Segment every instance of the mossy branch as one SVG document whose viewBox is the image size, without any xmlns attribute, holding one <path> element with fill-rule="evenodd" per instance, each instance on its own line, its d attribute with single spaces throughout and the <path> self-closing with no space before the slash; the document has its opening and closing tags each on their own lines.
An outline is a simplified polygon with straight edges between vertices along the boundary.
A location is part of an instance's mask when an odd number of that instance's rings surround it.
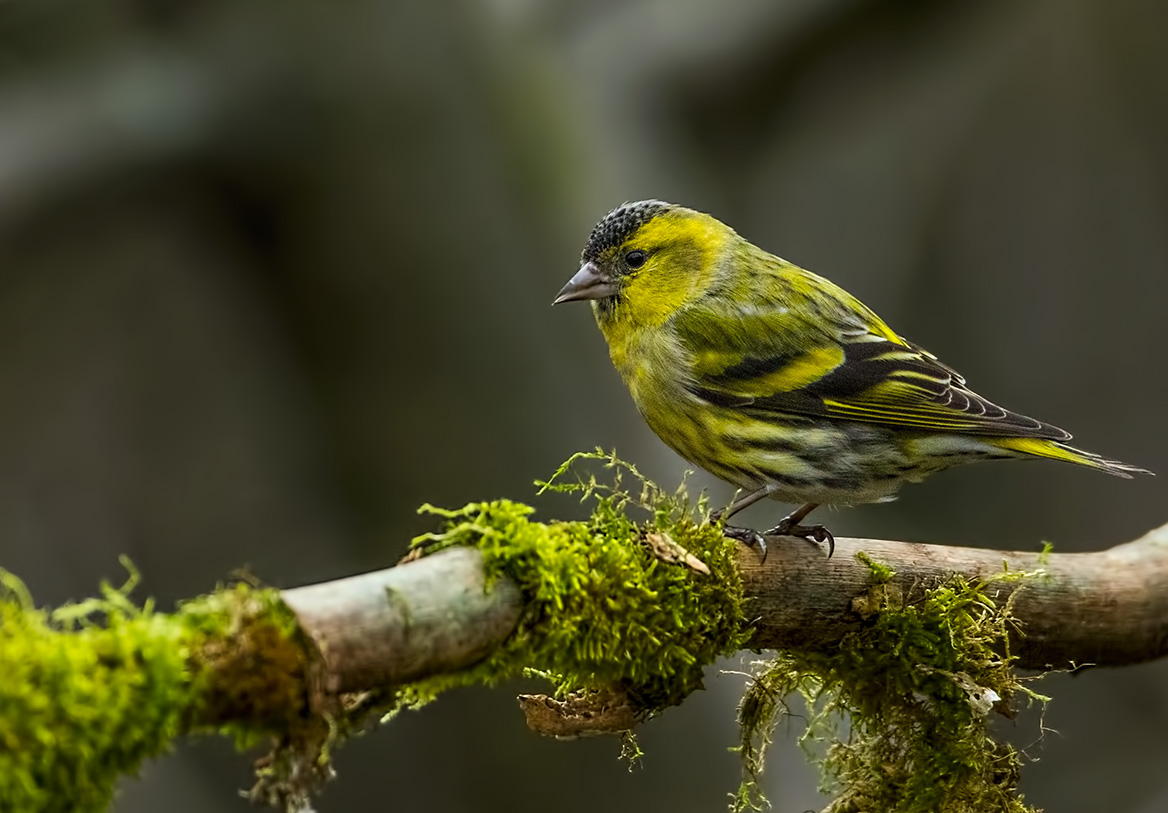
<svg viewBox="0 0 1168 813">
<path fill-rule="evenodd" d="M 838 538 L 833 558 L 801 540 L 771 538 L 765 564 L 754 550 L 739 546 L 735 552 L 753 633 L 749 648 L 828 652 L 837 650 L 844 636 L 862 626 L 867 615 L 863 606 L 874 578 L 861 553 L 891 570 L 888 586 L 907 595 L 955 575 L 978 581 L 1007 572 L 1040 574 L 1037 579 L 998 581 L 993 590 L 994 599 L 1005 603 L 1016 590 L 1010 646 L 1016 668 L 1040 670 L 1127 665 L 1168 656 L 1168 528 L 1167 524 L 1134 541 L 1094 553 L 1056 553 L 1003 551 L 882 540 Z M 407 681 L 451 671 L 473 662 L 512 629 L 518 617 L 517 585 L 500 577 L 470 606 L 465 599 L 485 582 L 483 558 L 476 550 L 460 548 L 442 551 L 421 560 L 352 579 L 284 591 L 281 595 L 330 656 L 329 680 L 345 691 Z M 448 611 L 430 635 L 411 633 L 411 614 L 432 615 L 436 606 Z M 346 589 L 384 582 L 386 593 Z"/>
<path fill-rule="evenodd" d="M 748 550 L 738 551 L 738 562 L 755 629 L 752 645 L 763 648 L 829 652 L 862 623 L 865 612 L 859 604 L 872 582 L 873 573 L 860 554 L 893 570 L 888 586 L 907 595 L 955 574 L 975 582 L 1006 573 L 1029 573 L 1035 578 L 997 581 L 991 595 L 999 604 L 1010 600 L 1016 624 L 1011 630 L 1009 646 L 1016 667 L 1037 670 L 1081 668 L 1085 666 L 1124 666 L 1168 656 L 1168 528 L 1167 524 L 1135 540 L 1098 552 L 1068 553 L 1003 551 L 884 540 L 837 538 L 835 555 L 828 561 L 811 546 L 793 539 L 772 539 L 765 564 Z"/>
<path fill-rule="evenodd" d="M 791 690 L 807 695 L 819 734 L 825 720 L 850 719 L 849 734 L 824 752 L 825 781 L 838 794 L 829 811 L 877 809 L 898 813 L 1027 812 L 1016 791 L 1019 756 L 987 736 L 983 718 L 993 710 L 1009 714 L 1013 698 L 1039 698 L 1015 678 L 1014 666 L 1039 669 L 1128 664 L 1163 656 L 1168 648 L 1168 526 L 1101 554 L 999 552 L 876 540 L 838 539 L 834 559 L 802 540 L 772 539 L 768 559 L 723 538 L 701 502 L 691 507 L 683 490 L 667 494 L 612 457 L 600 456 L 615 473 L 611 485 L 591 480 L 547 487 L 579 492 L 596 503 L 587 522 L 532 522 L 532 508 L 503 500 L 455 510 L 424 509 L 441 517 L 442 530 L 416 541 L 420 560 L 343 580 L 280 591 L 236 585 L 164 613 L 128 601 L 129 588 L 105 587 L 101 598 L 49 612 L 37 609 L 18 579 L 0 574 L 0 809 L 103 811 L 120 776 L 186 733 L 219 730 L 244 746 L 271 740 L 275 749 L 259 763 L 253 798 L 293 810 L 308 810 L 309 795 L 331 775 L 329 751 L 371 720 L 430 701 L 446 688 L 537 673 L 553 682 L 552 696 L 524 696 L 520 701 L 533 729 L 559 737 L 624 731 L 682 700 L 702 683 L 704 666 L 742 649 L 779 649 L 779 656 L 754 677 L 740 710 L 745 780 L 734 808 L 761 807 L 756 781 L 771 726 Z M 632 473 L 640 494 L 621 488 L 620 472 Z M 632 508 L 646 509 L 647 520 L 630 519 Z"/>
</svg>

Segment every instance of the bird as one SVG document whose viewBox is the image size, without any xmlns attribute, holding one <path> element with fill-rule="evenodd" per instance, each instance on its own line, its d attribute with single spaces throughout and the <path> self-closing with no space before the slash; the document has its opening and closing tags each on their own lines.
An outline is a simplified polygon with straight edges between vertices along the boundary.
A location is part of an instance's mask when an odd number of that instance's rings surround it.
<svg viewBox="0 0 1168 813">
<path fill-rule="evenodd" d="M 1001 407 L 968 388 L 964 377 L 927 350 L 896 333 L 874 311 L 839 286 L 758 247 L 709 214 L 657 199 L 619 205 L 595 224 L 582 251 L 580 267 L 552 302 L 589 301 L 614 365 L 648 427 L 683 459 L 738 488 L 733 501 L 711 518 L 723 523 L 725 535 L 766 550 L 765 535 L 801 537 L 834 550 L 834 535 L 823 525 L 802 523 L 820 505 L 853 505 L 893 500 L 901 486 L 957 465 L 994 459 L 1047 458 L 1076 464 L 1124 478 L 1153 472 L 1070 446 L 1068 431 Z M 800 506 L 764 533 L 725 524 L 739 511 L 767 497 Z"/>
</svg>

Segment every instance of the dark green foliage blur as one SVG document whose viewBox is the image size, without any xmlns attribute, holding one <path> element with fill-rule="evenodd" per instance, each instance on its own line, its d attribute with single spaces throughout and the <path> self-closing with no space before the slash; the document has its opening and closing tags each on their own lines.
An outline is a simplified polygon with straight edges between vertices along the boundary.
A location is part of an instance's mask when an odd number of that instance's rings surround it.
<svg viewBox="0 0 1168 813">
<path fill-rule="evenodd" d="M 288 587 L 389 564 L 436 521 L 414 513 L 421 502 L 450 506 L 502 498 L 534 503 L 540 520 L 580 518 L 585 510 L 565 495 L 535 496 L 533 485 L 577 449 L 613 448 L 661 484 L 676 484 L 685 467 L 639 419 L 584 308 L 550 308 L 596 219 L 620 202 L 657 196 L 711 212 L 760 246 L 841 283 L 905 334 L 965 373 L 978 393 L 1071 430 L 1084 447 L 1168 475 L 1162 303 L 1168 295 L 1168 51 L 1162 46 L 1168 7 L 1154 0 L 987 2 L 467 0 L 357 3 L 15 0 L 0 5 L 0 562 L 47 605 L 93 594 L 101 579 L 120 580 L 119 554 L 129 554 L 162 610 L 245 567 L 264 583 Z M 702 691 L 643 730 L 644 767 L 629 774 L 611 741 L 550 742 L 527 733 L 507 689 L 460 691 L 346 747 L 318 810 L 561 811 L 722 810 L 738 777 L 733 716 L 742 678 L 710 675 Z M 1164 477 L 1125 481 L 1049 462 L 955 470 L 904 491 L 899 502 L 824 515 L 835 532 L 1012 548 L 1101 549 L 1165 522 Z M 1026 801 L 1058 813 L 1168 810 L 1162 731 L 1168 726 L 1168 666 L 1155 664 L 1049 680 L 1045 740 L 1033 714 L 1005 724 L 1005 736 L 1040 762 L 1023 769 Z M 251 784 L 250 766 L 224 742 L 197 741 L 122 784 L 117 812 L 248 810 L 235 791 Z M 791 722 L 780 725 L 763 784 L 778 813 L 822 807 Z M 752 507 L 745 521 L 774 524 L 784 506 Z M 717 505 L 730 489 L 698 474 Z"/>
</svg>

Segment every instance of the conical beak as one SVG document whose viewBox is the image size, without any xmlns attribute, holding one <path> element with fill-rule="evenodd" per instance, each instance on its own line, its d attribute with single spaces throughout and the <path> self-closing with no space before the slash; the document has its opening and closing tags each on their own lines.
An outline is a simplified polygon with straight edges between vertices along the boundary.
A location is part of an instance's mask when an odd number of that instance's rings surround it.
<svg viewBox="0 0 1168 813">
<path fill-rule="evenodd" d="M 552 303 L 554 305 L 569 301 L 602 299 L 616 294 L 617 290 L 615 283 L 604 276 L 595 264 L 587 261 L 560 291 Z"/>
</svg>

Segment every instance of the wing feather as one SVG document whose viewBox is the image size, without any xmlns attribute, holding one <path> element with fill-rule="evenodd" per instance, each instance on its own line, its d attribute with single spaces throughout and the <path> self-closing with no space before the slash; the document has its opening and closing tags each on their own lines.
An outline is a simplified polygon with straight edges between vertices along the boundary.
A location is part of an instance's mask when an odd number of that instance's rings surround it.
<svg viewBox="0 0 1168 813">
<path fill-rule="evenodd" d="M 690 391 L 711 403 L 757 415 L 796 414 L 873 423 L 914 430 L 988 436 L 1068 440 L 1071 436 L 1060 428 L 1005 409 L 968 389 L 962 376 L 927 351 L 899 337 L 878 321 L 863 335 L 848 321 L 825 329 L 822 318 L 810 322 L 782 307 L 755 311 L 730 322 L 716 320 L 722 327 L 705 329 L 682 335 L 682 341 L 704 361 L 694 365 Z"/>
</svg>

